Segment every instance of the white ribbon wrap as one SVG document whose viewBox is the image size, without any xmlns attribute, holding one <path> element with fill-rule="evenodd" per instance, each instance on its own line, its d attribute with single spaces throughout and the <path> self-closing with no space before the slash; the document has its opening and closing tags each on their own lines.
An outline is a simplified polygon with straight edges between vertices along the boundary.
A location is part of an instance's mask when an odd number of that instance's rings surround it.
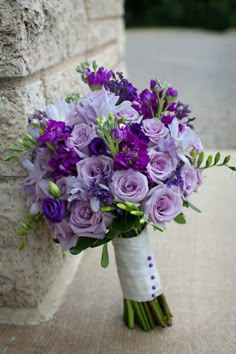
<svg viewBox="0 0 236 354">
<path fill-rule="evenodd" d="M 150 246 L 146 227 L 139 236 L 130 238 L 116 238 L 112 241 L 114 248 L 118 274 L 123 293 L 124 299 L 140 302 L 151 301 L 157 296 L 163 293 L 160 282 L 160 278 L 157 269 L 153 252 Z"/>
</svg>

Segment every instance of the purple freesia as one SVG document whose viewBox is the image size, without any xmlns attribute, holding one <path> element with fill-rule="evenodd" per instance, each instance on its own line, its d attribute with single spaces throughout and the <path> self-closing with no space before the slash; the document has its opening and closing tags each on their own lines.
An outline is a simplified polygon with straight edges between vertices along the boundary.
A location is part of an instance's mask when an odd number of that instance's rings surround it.
<svg viewBox="0 0 236 354">
<path fill-rule="evenodd" d="M 111 189 L 116 201 L 128 201 L 136 203 L 140 202 L 144 199 L 148 192 L 148 182 L 146 176 L 139 172 L 131 169 L 123 171 L 116 171 L 113 175 L 111 185 Z"/>
<path fill-rule="evenodd" d="M 165 186 L 159 185 L 159 186 L 152 188 L 149 192 L 146 199 L 142 204 L 142 209 L 147 217 L 148 215 L 148 220 L 156 224 L 165 225 L 165 222 L 168 222 L 175 218 L 179 213 L 180 215 L 182 208 L 182 200 L 179 188 L 174 188 L 176 187 L 169 188 Z"/>
<path fill-rule="evenodd" d="M 49 198 L 45 198 L 42 202 L 42 207 L 44 215 L 50 222 L 54 223 L 58 223 L 62 221 L 65 217 L 66 213 L 66 209 L 65 202 L 60 200 L 48 197 Z"/>
</svg>

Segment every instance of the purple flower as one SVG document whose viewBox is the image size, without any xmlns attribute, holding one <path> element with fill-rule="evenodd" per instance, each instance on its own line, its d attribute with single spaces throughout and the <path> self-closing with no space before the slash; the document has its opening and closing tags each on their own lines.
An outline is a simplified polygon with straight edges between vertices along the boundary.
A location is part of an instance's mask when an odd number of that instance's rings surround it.
<svg viewBox="0 0 236 354">
<path fill-rule="evenodd" d="M 143 120 L 142 125 L 142 130 L 146 136 L 150 139 L 150 145 L 158 145 L 158 141 L 161 139 L 164 139 L 168 137 L 169 135 L 169 131 L 167 127 L 158 119 L 154 118 L 150 119 L 147 119 Z"/>
<path fill-rule="evenodd" d="M 53 144 L 51 145 L 56 146 L 60 143 L 64 142 L 67 138 L 71 136 L 71 128 L 65 125 L 65 123 L 60 121 L 59 122 L 54 120 L 48 120 L 46 128 L 43 134 L 38 137 L 37 140 L 43 144 L 48 143 Z"/>
<path fill-rule="evenodd" d="M 49 161 L 49 165 L 53 170 L 52 176 L 55 180 L 63 176 L 77 175 L 76 164 L 79 160 L 79 158 L 76 152 L 72 149 L 65 147 L 61 147 L 55 151 L 53 156 L 51 160 Z"/>
<path fill-rule="evenodd" d="M 92 209 L 89 201 L 74 201 L 72 204 L 71 209 L 70 222 L 70 226 L 74 233 L 78 236 L 88 236 L 94 238 L 100 239 L 104 238 L 106 231 L 107 227 L 113 220 L 111 216 L 107 212 L 107 215 L 99 211 L 95 212 Z"/>
<path fill-rule="evenodd" d="M 89 72 L 87 69 L 86 75 L 89 86 L 93 89 L 98 89 L 105 85 L 103 84 L 108 81 L 112 77 L 113 73 L 113 71 L 104 69 L 104 67 L 99 67 L 99 69 L 95 72 Z"/>
<path fill-rule="evenodd" d="M 148 89 L 145 89 L 140 93 L 139 98 L 140 108 L 139 113 L 142 114 L 144 119 L 147 119 L 153 117 L 157 112 L 157 108 L 158 98 L 157 94 L 152 92 Z"/>
<path fill-rule="evenodd" d="M 140 202 L 144 199 L 148 192 L 148 182 L 146 176 L 139 172 L 131 169 L 123 171 L 117 171 L 113 174 L 111 186 L 110 186 L 116 201 L 128 201 L 136 203 Z"/>
<path fill-rule="evenodd" d="M 163 124 L 167 125 L 171 124 L 173 120 L 175 117 L 175 115 L 166 114 L 162 116 L 161 120 Z"/>
<path fill-rule="evenodd" d="M 57 199 L 49 198 L 50 197 L 46 198 L 42 201 L 42 206 L 44 215 L 50 222 L 55 223 L 60 223 L 65 217 L 66 213 L 66 209 L 64 201 L 61 201 Z"/>
<path fill-rule="evenodd" d="M 130 127 L 130 131 L 134 134 L 139 137 L 140 140 L 144 140 L 147 143 L 149 143 L 149 137 L 145 135 L 141 128 L 141 125 L 137 123 L 132 123 Z"/>
<path fill-rule="evenodd" d="M 172 156 L 168 153 L 152 150 L 149 154 L 149 158 L 150 158 L 149 162 L 147 166 L 147 170 L 152 180 L 157 183 L 160 181 L 163 181 L 167 178 L 171 176 L 176 168 L 178 160 Z"/>
<path fill-rule="evenodd" d="M 107 150 L 107 146 L 104 140 L 105 139 L 103 139 L 99 137 L 96 137 L 90 142 L 89 147 L 89 151 L 91 155 L 96 155 L 94 156 L 103 155 L 107 155 L 108 151 Z"/>
<path fill-rule="evenodd" d="M 168 99 L 168 95 L 169 96 L 174 98 L 178 96 L 178 94 L 177 90 L 172 87 L 169 87 L 166 92 L 167 99 Z"/>
<path fill-rule="evenodd" d="M 111 92 L 115 93 L 116 96 L 119 96 L 118 104 L 122 103 L 124 101 L 128 101 L 132 102 L 136 100 L 137 98 L 137 88 L 132 85 L 128 80 L 124 78 L 122 73 L 118 72 L 117 73 L 118 78 L 114 80 L 112 80 L 106 81 L 105 88 Z"/>
<path fill-rule="evenodd" d="M 72 129 L 71 137 L 67 139 L 66 145 L 70 148 L 73 148 L 80 151 L 84 154 L 88 155 L 89 153 L 89 149 L 88 145 L 96 135 L 95 126 L 91 126 L 87 124 L 83 123 L 74 126 L 73 131 Z M 84 157 L 83 155 L 80 157 Z"/>
<path fill-rule="evenodd" d="M 48 224 L 49 228 L 51 231 L 54 239 L 57 239 L 60 243 L 61 246 L 66 250 L 68 250 L 76 245 L 78 238 L 78 236 L 74 234 L 74 233 L 70 227 L 67 220 L 65 219 L 64 219 L 60 222 L 55 224 L 51 224 L 49 221 Z"/>
<path fill-rule="evenodd" d="M 142 172 L 145 172 L 147 164 L 149 160 L 147 149 L 147 142 L 131 132 L 130 127 L 126 126 L 125 128 L 120 129 L 120 136 L 122 136 L 122 140 L 119 145 L 120 152 L 114 157 L 114 167 L 116 170 L 133 168 L 132 169 Z M 118 132 L 117 130 L 114 132 L 116 136 L 118 136 Z"/>
<path fill-rule="evenodd" d="M 78 162 L 76 166 L 78 173 L 78 179 L 84 183 L 85 185 L 89 187 L 95 183 L 100 183 L 106 175 L 106 178 L 110 178 L 112 174 L 113 170 L 113 160 L 110 158 L 102 155 L 100 156 L 94 156 L 86 158 Z"/>
<path fill-rule="evenodd" d="M 45 109 L 45 111 L 48 117 L 52 120 L 65 122 L 67 125 L 67 122 L 71 114 L 73 114 L 74 108 L 74 104 L 68 103 L 63 100 L 55 100 L 57 101 L 53 104 L 49 104 Z"/>
<path fill-rule="evenodd" d="M 181 174 L 183 181 L 183 185 L 182 190 L 184 200 L 185 199 L 194 191 L 197 189 L 199 180 L 197 170 L 187 166 L 183 166 L 181 170 Z"/>
<path fill-rule="evenodd" d="M 180 120 L 182 120 L 184 118 L 188 117 L 189 113 L 191 113 L 190 109 L 189 111 L 189 106 L 184 104 L 183 103 L 179 101 L 180 102 L 177 102 L 175 109 L 176 113 L 175 113 L 177 118 Z"/>
<path fill-rule="evenodd" d="M 140 119 L 138 112 L 134 108 L 130 107 L 126 108 L 128 109 L 122 110 L 121 110 L 116 114 L 116 118 L 119 119 L 124 117 L 126 121 L 131 122 L 138 122 Z"/>
<path fill-rule="evenodd" d="M 76 177 L 72 176 L 67 176 L 69 177 L 62 177 L 58 179 L 57 179 L 56 183 L 60 190 L 60 199 L 63 200 L 67 200 L 70 195 L 70 193 L 73 187 L 77 180 Z"/>
<path fill-rule="evenodd" d="M 149 220 L 155 224 L 163 225 L 167 222 L 171 221 L 174 218 L 181 213 L 182 207 L 182 199 L 178 188 L 170 188 L 163 186 L 157 186 L 150 190 L 148 194 L 147 199 L 143 202 L 142 207 Z"/>
</svg>

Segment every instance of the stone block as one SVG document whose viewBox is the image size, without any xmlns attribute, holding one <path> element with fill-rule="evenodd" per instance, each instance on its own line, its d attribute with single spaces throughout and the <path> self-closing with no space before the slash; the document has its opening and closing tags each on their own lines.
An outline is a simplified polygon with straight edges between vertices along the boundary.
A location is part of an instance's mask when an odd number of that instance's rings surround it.
<svg viewBox="0 0 236 354">
<path fill-rule="evenodd" d="M 124 9 L 124 0 L 108 0 L 110 1 L 104 0 L 87 0 L 86 2 L 88 17 L 90 19 L 104 18 L 106 17 L 119 16 L 123 15 Z"/>
<path fill-rule="evenodd" d="M 40 109 L 44 108 L 46 103 L 43 95 L 44 89 L 42 81 L 38 80 L 36 82 L 25 84 L 25 86 L 8 87 L 5 85 L 0 88 L 0 118 L 1 116 L 0 125 L 0 149 L 1 153 L 7 149 L 10 145 L 14 145 L 21 136 L 25 130 L 27 125 L 27 117 L 34 112 L 35 109 Z M 7 176 L 16 175 L 20 176 L 25 174 L 18 162 L 12 161 L 7 163 L 0 160 L 0 176 Z"/>
<path fill-rule="evenodd" d="M 119 18 L 115 18 L 113 19 L 105 19 L 101 20 L 93 21 L 89 23 L 88 30 L 87 34 L 88 38 L 87 46 L 89 50 L 92 49 L 96 48 L 105 44 L 112 41 L 121 42 L 123 41 L 124 37 L 123 19 Z"/>
<path fill-rule="evenodd" d="M 1 226 L 0 233 L 0 306 L 28 307 L 37 306 L 48 289 L 53 282 L 63 263 L 64 259 L 64 253 L 62 249 L 52 241 L 47 228 L 42 226 L 36 232 L 29 236 L 29 241 L 26 247 L 23 251 L 18 251 L 18 247 L 20 242 L 20 237 L 15 234 L 17 228 L 19 223 L 22 219 L 25 210 L 26 212 L 24 198 L 22 191 L 22 179 L 18 178 L 0 178 L 0 222 Z"/>
<path fill-rule="evenodd" d="M 2 1 L 0 5 L 0 15 L 2 19 L 0 23 L 0 49 L 1 53 L 0 66 L 0 77 L 8 77 L 25 76 L 46 68 L 60 62 L 65 58 L 79 54 L 86 50 L 86 12 L 83 0 L 41 0 L 37 1 L 29 0 L 21 0 L 20 2 L 10 1 Z"/>
</svg>

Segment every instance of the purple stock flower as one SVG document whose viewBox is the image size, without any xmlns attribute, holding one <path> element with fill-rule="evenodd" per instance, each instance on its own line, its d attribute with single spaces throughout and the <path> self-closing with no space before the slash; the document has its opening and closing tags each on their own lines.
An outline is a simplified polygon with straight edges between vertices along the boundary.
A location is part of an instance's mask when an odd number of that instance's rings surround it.
<svg viewBox="0 0 236 354">
<path fill-rule="evenodd" d="M 166 96 L 169 97 L 167 96 L 173 97 L 173 98 L 178 96 L 178 94 L 177 90 L 172 87 L 169 87 L 166 92 Z"/>
<path fill-rule="evenodd" d="M 77 173 L 76 167 L 76 163 L 80 160 L 76 152 L 72 149 L 65 147 L 61 147 L 54 152 L 54 154 L 53 158 L 49 161 L 49 165 L 53 170 L 52 176 L 55 180 L 63 176 L 65 176 L 76 175 Z"/>
<path fill-rule="evenodd" d="M 86 74 L 87 81 L 89 85 L 92 89 L 98 89 L 102 87 L 108 81 L 109 81 L 113 74 L 113 71 L 104 69 L 104 67 L 99 67 L 99 69 L 95 72 L 89 72 L 89 69 L 87 69 Z"/>
<path fill-rule="evenodd" d="M 71 136 L 71 128 L 67 126 L 66 126 L 64 122 L 52 120 L 48 120 L 48 122 L 45 130 L 43 134 L 36 139 L 43 144 L 48 143 L 54 145 L 52 146 L 56 146 L 60 143 L 64 143 L 64 142 L 67 138 Z"/>
<path fill-rule="evenodd" d="M 175 113 L 176 117 L 180 120 L 184 118 L 188 117 L 189 113 L 191 113 L 191 112 L 188 107 L 189 107 L 188 105 L 184 105 L 182 102 L 178 101 L 175 108 Z"/>
<path fill-rule="evenodd" d="M 165 114 L 167 115 L 163 115 L 163 117 L 161 119 L 162 123 L 166 125 L 167 125 L 171 124 L 173 120 L 175 117 L 175 115 Z"/>
<path fill-rule="evenodd" d="M 45 198 L 42 202 L 42 206 L 44 215 L 50 222 L 55 223 L 60 223 L 65 217 L 66 213 L 66 209 L 64 201 L 62 201 L 48 197 L 49 198 Z"/>
<path fill-rule="evenodd" d="M 133 123 L 130 127 L 130 131 L 134 134 L 140 138 L 138 139 L 144 140 L 147 144 L 149 141 L 149 137 L 145 135 L 140 124 L 136 123 Z"/>
<path fill-rule="evenodd" d="M 139 113 L 142 114 L 144 119 L 150 118 L 154 116 L 157 112 L 157 106 L 158 98 L 157 94 L 152 92 L 148 89 L 144 89 L 139 95 L 139 100 L 140 106 Z"/>
<path fill-rule="evenodd" d="M 119 145 L 120 152 L 114 157 L 114 169 L 117 170 L 123 169 L 127 169 L 131 168 L 138 171 L 143 172 L 145 171 L 149 159 L 147 151 L 147 142 L 143 140 L 139 139 L 138 135 L 133 134 L 128 126 L 121 129 L 122 140 Z M 116 135 L 118 133 L 116 130 Z"/>
<path fill-rule="evenodd" d="M 96 155 L 94 156 L 103 155 L 107 155 L 108 151 L 107 150 L 107 146 L 104 140 L 105 139 L 103 139 L 99 137 L 96 137 L 90 142 L 89 147 L 89 151 L 91 155 Z"/>
</svg>

